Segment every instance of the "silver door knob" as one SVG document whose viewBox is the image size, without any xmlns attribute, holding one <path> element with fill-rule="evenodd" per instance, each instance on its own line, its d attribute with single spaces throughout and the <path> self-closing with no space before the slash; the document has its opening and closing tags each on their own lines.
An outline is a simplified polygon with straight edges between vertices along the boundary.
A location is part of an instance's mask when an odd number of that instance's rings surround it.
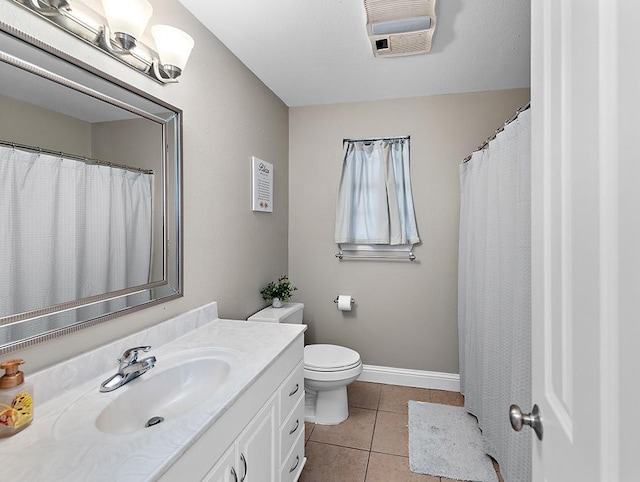
<svg viewBox="0 0 640 482">
<path fill-rule="evenodd" d="M 534 405 L 531 414 L 523 414 L 519 406 L 517 405 L 510 405 L 509 416 L 512 428 L 516 431 L 521 431 L 524 425 L 530 426 L 534 431 L 539 440 L 543 440 L 543 428 L 540 416 L 539 406 Z"/>
</svg>

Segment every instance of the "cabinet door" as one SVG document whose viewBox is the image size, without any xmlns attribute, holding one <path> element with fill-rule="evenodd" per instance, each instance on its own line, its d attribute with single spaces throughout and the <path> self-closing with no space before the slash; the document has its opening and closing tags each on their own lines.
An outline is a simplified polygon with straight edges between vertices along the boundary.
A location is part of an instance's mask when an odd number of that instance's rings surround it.
<svg viewBox="0 0 640 482">
<path fill-rule="evenodd" d="M 234 466 L 235 458 L 235 445 L 232 445 L 219 460 L 218 462 L 204 478 L 201 482 L 239 482 L 237 475 L 237 470 Z"/>
<path fill-rule="evenodd" d="M 262 410 L 257 414 L 237 440 L 237 455 L 236 464 L 239 481 L 248 482 L 276 482 L 277 459 L 278 455 L 276 451 L 276 398 L 272 397 Z"/>
</svg>

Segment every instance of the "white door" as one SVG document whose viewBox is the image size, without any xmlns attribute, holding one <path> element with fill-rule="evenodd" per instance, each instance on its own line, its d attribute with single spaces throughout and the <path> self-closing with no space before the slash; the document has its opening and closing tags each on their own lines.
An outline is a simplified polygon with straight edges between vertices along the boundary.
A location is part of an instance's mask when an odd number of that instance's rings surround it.
<svg viewBox="0 0 640 482">
<path fill-rule="evenodd" d="M 544 440 L 533 439 L 533 481 L 640 481 L 639 412 L 640 293 L 640 107 L 640 2 L 633 0 L 532 0 L 532 141 L 533 401 L 540 406 Z"/>
</svg>

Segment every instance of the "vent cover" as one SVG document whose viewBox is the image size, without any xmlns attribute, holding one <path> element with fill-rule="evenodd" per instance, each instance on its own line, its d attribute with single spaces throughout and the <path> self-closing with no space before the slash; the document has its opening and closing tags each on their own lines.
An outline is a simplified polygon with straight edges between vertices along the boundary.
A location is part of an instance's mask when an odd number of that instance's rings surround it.
<svg viewBox="0 0 640 482">
<path fill-rule="evenodd" d="M 374 55 L 378 57 L 387 57 L 402 56 L 426 53 L 431 50 L 431 43 L 436 24 L 435 6 L 436 0 L 364 0 L 367 17 L 367 30 L 371 43 Z"/>
</svg>

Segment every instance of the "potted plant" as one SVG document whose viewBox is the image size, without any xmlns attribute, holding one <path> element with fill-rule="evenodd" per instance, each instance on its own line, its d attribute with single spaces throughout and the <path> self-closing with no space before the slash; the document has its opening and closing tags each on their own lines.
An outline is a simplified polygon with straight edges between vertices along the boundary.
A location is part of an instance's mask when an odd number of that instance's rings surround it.
<svg viewBox="0 0 640 482">
<path fill-rule="evenodd" d="M 293 286 L 287 275 L 284 275 L 275 282 L 270 282 L 260 293 L 265 301 L 272 301 L 272 306 L 275 308 L 279 308 L 283 306 L 283 302 L 285 302 L 293 295 L 293 291 L 297 290 L 297 287 Z"/>
</svg>

